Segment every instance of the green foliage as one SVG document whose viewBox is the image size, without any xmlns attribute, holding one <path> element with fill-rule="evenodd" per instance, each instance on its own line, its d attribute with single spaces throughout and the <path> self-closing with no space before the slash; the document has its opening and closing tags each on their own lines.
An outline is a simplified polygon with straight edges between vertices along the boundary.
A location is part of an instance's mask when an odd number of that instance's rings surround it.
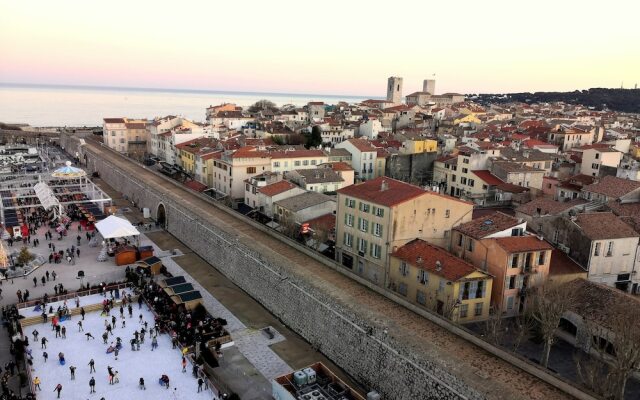
<svg viewBox="0 0 640 400">
<path fill-rule="evenodd" d="M 31 253 L 29 251 L 27 247 L 22 247 L 18 256 L 17 259 L 18 264 L 22 265 L 26 265 L 36 257 Z"/>
<path fill-rule="evenodd" d="M 278 109 L 276 105 L 276 104 L 271 101 L 266 99 L 263 99 L 258 101 L 249 107 L 248 110 L 250 112 L 256 112 L 268 110 L 275 111 Z"/>
<path fill-rule="evenodd" d="M 311 134 L 306 134 L 305 137 L 305 142 L 304 144 L 307 149 L 314 147 L 320 146 L 322 144 L 321 129 L 319 126 L 313 126 Z"/>
</svg>

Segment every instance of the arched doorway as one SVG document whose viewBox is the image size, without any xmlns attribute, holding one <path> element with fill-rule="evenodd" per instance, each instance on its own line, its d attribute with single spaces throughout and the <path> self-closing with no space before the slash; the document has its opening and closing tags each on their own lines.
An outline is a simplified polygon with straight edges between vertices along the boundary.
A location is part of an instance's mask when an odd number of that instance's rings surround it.
<svg viewBox="0 0 640 400">
<path fill-rule="evenodd" d="M 166 210 L 164 204 L 160 203 L 157 208 L 156 219 L 158 225 L 164 229 L 168 228 L 167 227 L 167 225 Z"/>
</svg>

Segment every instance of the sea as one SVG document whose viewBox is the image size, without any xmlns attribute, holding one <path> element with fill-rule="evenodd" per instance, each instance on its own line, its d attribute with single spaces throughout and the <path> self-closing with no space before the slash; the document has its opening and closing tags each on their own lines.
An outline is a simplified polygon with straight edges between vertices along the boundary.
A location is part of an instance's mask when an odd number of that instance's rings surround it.
<svg viewBox="0 0 640 400">
<path fill-rule="evenodd" d="M 82 86 L 65 86 L 0 83 L 0 122 L 27 124 L 36 127 L 68 127 L 101 126 L 103 117 L 151 118 L 169 115 L 179 115 L 197 121 L 205 121 L 205 111 L 208 106 L 224 103 L 234 103 L 240 106 L 247 107 L 262 99 L 267 99 L 279 106 L 290 104 L 301 106 L 311 101 L 322 101 L 328 104 L 335 104 L 341 101 L 358 102 L 371 97 L 305 94 L 245 92 L 203 90 L 129 88 Z"/>
</svg>

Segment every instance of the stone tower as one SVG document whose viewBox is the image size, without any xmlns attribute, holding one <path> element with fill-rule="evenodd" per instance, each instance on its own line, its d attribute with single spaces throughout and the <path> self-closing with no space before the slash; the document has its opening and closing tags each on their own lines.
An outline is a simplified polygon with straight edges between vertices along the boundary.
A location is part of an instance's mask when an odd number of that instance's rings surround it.
<svg viewBox="0 0 640 400">
<path fill-rule="evenodd" d="M 436 83 L 435 79 L 425 79 L 423 82 L 423 92 L 427 92 L 431 94 L 431 95 L 435 95 L 435 85 Z"/>
<path fill-rule="evenodd" d="M 387 96 L 387 101 L 393 102 L 395 104 L 402 104 L 402 89 L 403 79 L 400 77 L 388 77 Z"/>
</svg>

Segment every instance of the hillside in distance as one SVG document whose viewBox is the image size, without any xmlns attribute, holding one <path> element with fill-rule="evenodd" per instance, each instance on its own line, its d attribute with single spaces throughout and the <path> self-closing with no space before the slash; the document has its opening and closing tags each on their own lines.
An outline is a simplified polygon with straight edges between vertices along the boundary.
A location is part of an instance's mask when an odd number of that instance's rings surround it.
<svg viewBox="0 0 640 400">
<path fill-rule="evenodd" d="M 514 102 L 536 103 L 557 102 L 559 101 L 571 104 L 579 104 L 599 110 L 607 109 L 620 112 L 636 113 L 640 113 L 640 89 L 622 89 L 593 88 L 586 90 L 578 90 L 571 92 L 547 92 L 498 94 L 479 94 L 475 100 L 482 104 Z"/>
</svg>

